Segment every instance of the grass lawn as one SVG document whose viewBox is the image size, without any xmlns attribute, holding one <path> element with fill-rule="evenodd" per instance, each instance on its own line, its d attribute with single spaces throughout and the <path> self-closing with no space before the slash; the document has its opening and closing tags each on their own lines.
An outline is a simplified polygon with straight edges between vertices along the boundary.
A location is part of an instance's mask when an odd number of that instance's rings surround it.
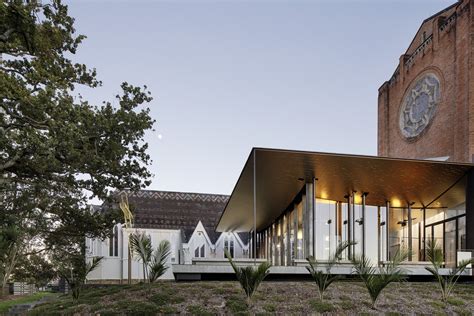
<svg viewBox="0 0 474 316">
<path fill-rule="evenodd" d="M 258 315 L 269 315 L 273 314 L 288 315 L 321 313 L 327 315 L 365 314 L 408 315 L 474 315 L 474 284 L 459 284 L 448 304 L 441 303 L 439 291 L 436 283 L 426 283 L 408 282 L 390 285 L 379 298 L 377 310 L 370 308 L 370 298 L 361 282 L 343 281 L 333 284 L 327 291 L 324 303 L 318 300 L 315 284 L 310 281 L 291 282 L 287 281 L 273 282 L 263 282 L 254 297 L 251 306 L 247 306 L 242 290 L 237 282 L 202 282 L 187 283 L 161 282 L 154 284 L 149 288 L 143 285 L 119 285 L 85 289 L 78 302 L 73 302 L 70 296 L 65 295 L 35 308 L 30 314 L 35 315 L 109 315 L 147 315 L 170 314 L 209 315 L 221 314 Z"/>
<path fill-rule="evenodd" d="M 34 302 L 39 300 L 45 296 L 54 295 L 53 293 L 47 292 L 39 292 L 32 295 L 20 296 L 8 296 L 4 298 L 0 298 L 0 314 L 6 313 L 9 309 L 11 307 L 18 304 Z"/>
</svg>

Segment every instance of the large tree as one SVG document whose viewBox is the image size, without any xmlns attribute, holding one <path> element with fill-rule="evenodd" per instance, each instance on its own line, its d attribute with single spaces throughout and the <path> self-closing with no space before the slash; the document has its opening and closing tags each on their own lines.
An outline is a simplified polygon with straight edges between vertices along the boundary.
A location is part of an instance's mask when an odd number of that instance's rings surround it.
<svg viewBox="0 0 474 316">
<path fill-rule="evenodd" d="M 147 168 L 151 161 L 144 138 L 145 132 L 153 127 L 154 121 L 145 105 L 153 99 L 145 87 L 136 87 L 124 82 L 114 102 L 106 101 L 99 105 L 91 104 L 74 90 L 80 86 L 93 89 L 100 87 L 101 83 L 96 76 L 96 70 L 72 61 L 79 45 L 86 37 L 75 33 L 73 18 L 68 15 L 67 7 L 58 0 L 48 1 L 30 1 L 14 0 L 0 2 L 0 246 L 10 251 L 0 258 L 0 280 L 4 284 L 18 256 L 45 251 L 59 250 L 63 251 L 69 247 L 77 248 L 77 243 L 85 237 L 105 237 L 115 215 L 104 212 L 91 212 L 86 201 L 94 197 L 104 200 L 108 199 L 113 191 L 126 189 L 135 190 L 147 185 L 151 176 Z"/>
</svg>

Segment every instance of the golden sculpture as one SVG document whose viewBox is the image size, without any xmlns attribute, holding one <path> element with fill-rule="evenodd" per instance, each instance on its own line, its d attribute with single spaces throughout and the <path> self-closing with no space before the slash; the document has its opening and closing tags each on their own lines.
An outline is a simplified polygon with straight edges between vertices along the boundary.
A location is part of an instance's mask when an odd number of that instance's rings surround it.
<svg viewBox="0 0 474 316">
<path fill-rule="evenodd" d="M 119 206 L 123 213 L 124 219 L 124 223 L 126 228 L 132 228 L 133 224 L 133 215 L 129 208 L 128 197 L 126 193 L 127 192 L 122 192 L 121 195 L 121 200 L 119 204 Z"/>
</svg>

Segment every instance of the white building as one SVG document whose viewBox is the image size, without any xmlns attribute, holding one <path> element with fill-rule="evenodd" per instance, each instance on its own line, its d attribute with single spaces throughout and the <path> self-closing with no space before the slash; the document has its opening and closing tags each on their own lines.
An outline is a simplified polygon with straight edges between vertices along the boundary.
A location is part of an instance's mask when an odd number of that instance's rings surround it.
<svg viewBox="0 0 474 316">
<path fill-rule="evenodd" d="M 113 225 L 113 237 L 106 240 L 92 239 L 86 238 L 86 260 L 90 260 L 94 257 L 100 256 L 104 258 L 99 267 L 88 275 L 89 282 L 100 283 L 114 283 L 127 282 L 129 275 L 128 237 L 131 232 L 143 232 L 150 236 L 154 249 L 163 240 L 168 240 L 171 244 L 171 254 L 169 258 L 170 267 L 162 278 L 174 279 L 171 264 L 193 264 L 193 260 L 208 259 L 224 259 L 224 249 L 228 249 L 234 258 L 248 258 L 248 234 L 226 232 L 217 234 L 215 227 L 228 200 L 228 196 L 224 195 L 141 190 L 143 191 L 128 194 L 130 208 L 134 216 L 134 228 L 128 229 L 120 224 Z M 130 271 L 132 280 L 137 281 L 143 278 L 142 264 L 137 259 L 132 258 Z"/>
</svg>

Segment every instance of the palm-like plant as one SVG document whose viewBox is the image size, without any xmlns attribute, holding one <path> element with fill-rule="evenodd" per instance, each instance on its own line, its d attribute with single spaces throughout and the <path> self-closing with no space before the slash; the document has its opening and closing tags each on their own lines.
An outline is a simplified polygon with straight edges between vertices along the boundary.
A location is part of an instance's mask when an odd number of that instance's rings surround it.
<svg viewBox="0 0 474 316">
<path fill-rule="evenodd" d="M 361 279 L 366 287 L 371 298 L 373 309 L 376 305 L 377 299 L 384 288 L 386 288 L 391 282 L 399 282 L 405 280 L 405 272 L 400 266 L 402 262 L 406 260 L 409 256 L 409 251 L 405 249 L 400 249 L 395 255 L 391 262 L 390 262 L 384 267 L 375 267 L 367 257 L 359 256 L 352 259 L 355 271 Z"/>
<path fill-rule="evenodd" d="M 154 282 L 167 271 L 169 267 L 166 264 L 167 260 L 171 253 L 171 246 L 169 240 L 162 240 L 156 250 L 153 253 L 149 267 L 150 271 L 149 272 L 149 281 Z"/>
<path fill-rule="evenodd" d="M 441 248 L 437 245 L 436 241 L 428 241 L 427 246 L 427 257 L 430 262 L 432 266 L 424 268 L 427 270 L 435 277 L 439 284 L 442 296 L 442 300 L 446 302 L 460 277 L 470 264 L 474 264 L 474 260 L 465 260 L 461 262 L 454 268 L 450 271 L 448 275 L 441 275 L 440 269 L 443 265 L 443 252 Z"/>
<path fill-rule="evenodd" d="M 341 259 L 342 254 L 348 247 L 357 244 L 354 242 L 347 242 L 347 241 L 339 244 L 334 253 L 328 261 L 322 262 L 318 261 L 312 257 L 307 258 L 310 267 L 306 267 L 316 284 L 318 288 L 319 297 L 322 302 L 324 298 L 324 293 L 327 288 L 335 281 L 340 278 L 340 275 L 332 274 L 331 271 L 332 267 Z M 325 264 L 325 269 L 318 269 L 321 264 Z"/>
<path fill-rule="evenodd" d="M 226 248 L 225 255 L 228 259 L 235 273 L 236 277 L 243 289 L 245 293 L 247 300 L 247 304 L 250 306 L 252 296 L 255 292 L 260 284 L 265 278 L 268 275 L 271 264 L 268 262 L 264 262 L 260 264 L 255 268 L 251 266 L 241 267 L 236 266 L 231 257 L 229 253 Z"/>
<path fill-rule="evenodd" d="M 65 279 L 71 291 L 73 300 L 75 301 L 78 300 L 83 286 L 87 278 L 87 275 L 98 267 L 102 261 L 103 257 L 93 257 L 91 261 L 87 262 L 82 258 L 78 256 L 72 256 L 71 261 L 66 263 L 61 264 L 58 270 L 58 274 Z"/>
<path fill-rule="evenodd" d="M 142 262 L 143 270 L 143 280 L 145 283 L 148 278 L 148 266 L 152 259 L 153 253 L 153 249 L 152 245 L 151 238 L 144 233 L 135 232 L 135 233 L 130 234 L 129 239 L 130 246 L 132 251 L 132 254 L 136 257 Z"/>
</svg>

